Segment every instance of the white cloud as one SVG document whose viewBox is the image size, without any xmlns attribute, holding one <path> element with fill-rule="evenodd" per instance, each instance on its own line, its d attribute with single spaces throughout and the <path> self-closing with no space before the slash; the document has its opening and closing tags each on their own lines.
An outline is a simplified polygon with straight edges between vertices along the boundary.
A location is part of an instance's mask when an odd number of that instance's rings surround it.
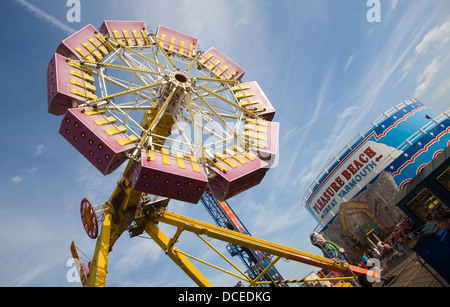
<svg viewBox="0 0 450 307">
<path fill-rule="evenodd" d="M 432 96 L 434 100 L 438 100 L 447 93 L 450 92 L 450 78 L 447 78 L 440 84 Z"/>
<path fill-rule="evenodd" d="M 421 41 L 415 46 L 414 54 L 411 58 L 406 64 L 403 68 L 403 73 L 398 83 L 402 82 L 409 74 L 410 71 L 416 66 L 418 61 L 420 57 L 427 54 L 439 52 L 445 45 L 450 39 L 450 20 L 447 20 L 445 23 L 428 31 L 423 37 Z M 422 88 L 428 85 L 426 83 L 420 87 Z M 421 89 L 419 89 L 419 93 L 423 93 Z M 431 71 L 428 72 L 431 73 Z"/>
<path fill-rule="evenodd" d="M 125 272 L 130 272 L 142 266 L 144 262 L 152 263 L 157 262 L 158 259 L 164 254 L 161 248 L 154 243 L 153 241 L 144 239 L 139 240 L 138 238 L 129 244 L 129 248 L 122 253 L 121 258 L 116 261 L 114 265 L 114 270 Z"/>
<path fill-rule="evenodd" d="M 415 51 L 418 54 L 422 54 L 427 52 L 431 48 L 439 49 L 446 43 L 450 40 L 450 19 L 442 25 L 431 30 L 426 34 L 421 42 L 416 46 Z"/>
<path fill-rule="evenodd" d="M 16 176 L 12 178 L 11 181 L 15 183 L 19 183 L 23 181 L 23 177 L 19 176 Z"/>
<path fill-rule="evenodd" d="M 61 30 L 69 34 L 72 34 L 77 31 L 69 27 L 55 17 L 49 14 L 43 10 L 30 3 L 25 0 L 15 0 L 15 1 L 23 6 L 29 11 L 33 13 L 37 18 L 49 23 Z"/>
<path fill-rule="evenodd" d="M 419 75 L 417 79 L 418 85 L 415 92 L 415 97 L 419 97 L 428 90 L 434 80 L 436 76 L 439 71 L 450 58 L 449 54 L 443 61 L 439 61 L 439 59 L 438 58 L 434 58 L 432 62 L 428 65 L 424 71 L 420 74 Z"/>
<path fill-rule="evenodd" d="M 355 55 L 351 55 L 348 59 L 346 64 L 344 68 L 344 71 L 345 73 L 355 58 L 356 57 Z"/>
<path fill-rule="evenodd" d="M 430 65 L 426 68 L 424 72 L 419 75 L 417 80 L 419 83 L 418 87 L 416 89 L 415 93 L 415 97 L 418 97 L 422 95 L 427 89 L 434 78 L 439 69 L 439 64 L 437 59 L 434 59 Z"/>
<path fill-rule="evenodd" d="M 39 156 L 43 153 L 45 149 L 45 145 L 41 144 L 37 145 L 35 147 L 35 156 Z"/>
</svg>

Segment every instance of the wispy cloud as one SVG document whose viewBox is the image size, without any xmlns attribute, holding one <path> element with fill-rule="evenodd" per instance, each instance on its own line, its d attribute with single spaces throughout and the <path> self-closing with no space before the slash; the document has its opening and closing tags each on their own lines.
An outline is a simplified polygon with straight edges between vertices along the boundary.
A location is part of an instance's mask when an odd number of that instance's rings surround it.
<svg viewBox="0 0 450 307">
<path fill-rule="evenodd" d="M 419 75 L 417 81 L 418 79 L 419 84 L 415 92 L 415 97 L 418 97 L 422 95 L 427 89 L 434 78 L 439 69 L 439 64 L 438 59 L 435 58 L 430 65 L 426 68 L 424 72 Z"/>
<path fill-rule="evenodd" d="M 421 54 L 425 53 L 428 49 L 432 48 L 439 48 L 441 47 L 450 40 L 450 19 L 442 25 L 431 30 L 426 34 L 421 42 L 416 46 L 415 51 L 417 54 Z"/>
<path fill-rule="evenodd" d="M 411 58 L 405 65 L 403 68 L 403 72 L 402 76 L 399 80 L 398 83 L 402 82 L 409 74 L 411 70 L 415 67 L 420 57 L 425 55 L 431 51 L 436 50 L 442 49 L 445 44 L 450 41 L 450 20 L 447 20 L 445 23 L 430 30 L 425 34 L 420 42 L 416 46 L 414 50 L 414 54 Z M 419 80 L 420 83 L 416 91 L 417 92 L 421 93 L 424 86 L 422 84 L 424 80 Z M 434 61 L 427 67 L 429 75 L 433 69 L 438 67 L 432 67 Z"/>
<path fill-rule="evenodd" d="M 73 29 L 65 24 L 55 17 L 49 14 L 43 10 L 30 3 L 25 0 L 13 0 L 18 3 L 34 14 L 37 18 L 42 20 L 51 24 L 57 28 L 69 34 L 72 34 L 77 31 Z"/>
<path fill-rule="evenodd" d="M 356 57 L 355 55 L 351 55 L 348 59 L 346 64 L 344 68 L 344 71 L 345 73 L 355 58 Z"/>
<path fill-rule="evenodd" d="M 45 145 L 41 144 L 37 145 L 35 147 L 35 156 L 39 156 L 43 154 L 41 153 L 43 153 L 45 149 Z"/>
<path fill-rule="evenodd" d="M 19 183 L 23 181 L 23 177 L 21 176 L 15 176 L 10 180 L 14 183 Z"/>
<path fill-rule="evenodd" d="M 437 101 L 441 99 L 445 94 L 450 92 L 450 78 L 448 78 L 445 80 L 439 85 L 434 93 L 432 98 Z"/>
</svg>

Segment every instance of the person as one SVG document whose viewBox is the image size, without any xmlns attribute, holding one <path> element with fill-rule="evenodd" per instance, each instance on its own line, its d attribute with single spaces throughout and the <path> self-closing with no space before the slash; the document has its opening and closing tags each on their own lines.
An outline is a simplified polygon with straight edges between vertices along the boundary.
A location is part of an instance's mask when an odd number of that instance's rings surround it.
<svg viewBox="0 0 450 307">
<path fill-rule="evenodd" d="M 384 246 L 382 242 L 381 241 L 377 243 L 377 247 L 380 252 L 382 252 L 384 248 Z"/>
<path fill-rule="evenodd" d="M 380 258 L 381 255 L 379 250 L 375 247 L 373 248 L 373 252 L 377 258 Z"/>
<path fill-rule="evenodd" d="M 369 260 L 369 259 L 366 252 L 364 252 L 362 257 L 362 261 L 365 267 L 367 268 L 367 263 Z"/>
<path fill-rule="evenodd" d="M 445 211 L 439 212 L 434 212 L 433 215 L 433 220 L 436 224 L 442 231 L 446 231 L 450 230 L 450 211 L 446 210 Z"/>
<path fill-rule="evenodd" d="M 385 254 L 389 254 L 391 250 L 391 246 L 386 242 L 384 242 L 383 245 L 383 253 Z"/>
</svg>

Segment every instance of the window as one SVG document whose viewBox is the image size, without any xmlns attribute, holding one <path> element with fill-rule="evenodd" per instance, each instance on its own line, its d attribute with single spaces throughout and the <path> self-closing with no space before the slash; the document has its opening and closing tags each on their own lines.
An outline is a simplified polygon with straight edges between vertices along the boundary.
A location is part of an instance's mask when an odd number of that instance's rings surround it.
<svg viewBox="0 0 450 307">
<path fill-rule="evenodd" d="M 427 223 L 426 218 L 434 209 L 443 204 L 436 196 L 431 193 L 428 189 L 424 188 L 422 191 L 407 204 L 406 207 L 408 209 L 420 220 L 424 223 Z"/>
<path fill-rule="evenodd" d="M 443 173 L 436 178 L 438 182 L 442 185 L 448 190 L 450 191 L 450 167 L 448 167 Z"/>
</svg>

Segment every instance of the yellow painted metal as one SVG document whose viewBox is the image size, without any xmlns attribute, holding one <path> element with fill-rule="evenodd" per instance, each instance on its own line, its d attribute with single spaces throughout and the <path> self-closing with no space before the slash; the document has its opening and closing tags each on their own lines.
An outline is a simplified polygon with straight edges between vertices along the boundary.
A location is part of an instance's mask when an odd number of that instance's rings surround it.
<svg viewBox="0 0 450 307">
<path fill-rule="evenodd" d="M 209 266 L 213 268 L 228 274 L 235 277 L 243 280 L 248 281 L 248 279 L 228 271 L 224 269 L 212 264 L 205 261 L 201 259 L 188 254 L 179 250 L 175 250 L 174 252 L 185 256 L 195 260 L 201 263 Z"/>
<path fill-rule="evenodd" d="M 195 79 L 205 81 L 209 81 L 225 83 L 235 83 L 238 81 L 234 80 L 228 80 L 216 78 L 206 77 L 198 77 Z"/>
<path fill-rule="evenodd" d="M 175 154 L 177 162 L 177 166 L 182 169 L 186 169 L 185 163 L 184 160 L 183 154 L 179 152 L 176 152 Z"/>
<path fill-rule="evenodd" d="M 261 278 L 281 259 L 281 257 L 279 256 L 267 266 L 254 280 L 252 280 L 249 286 L 249 287 L 253 287 L 255 286 L 257 281 Z"/>
<path fill-rule="evenodd" d="M 206 161 L 206 157 L 205 152 L 202 141 L 202 139 L 197 128 L 197 127 L 193 110 L 189 94 L 186 91 L 185 96 L 186 94 L 186 100 L 187 100 L 190 112 L 191 119 L 194 127 L 194 130 L 202 152 L 202 157 L 204 161 Z M 194 162 L 197 162 L 197 158 L 196 158 L 192 156 L 190 157 L 192 165 L 194 171 L 199 173 L 200 171 L 198 165 L 198 163 L 194 169 Z M 195 158 L 195 161 L 193 161 L 193 158 Z"/>
<path fill-rule="evenodd" d="M 245 165 L 247 162 L 243 159 L 241 157 L 237 156 L 237 154 L 229 149 L 225 149 L 224 152 L 226 154 L 231 157 L 242 165 Z"/>
<path fill-rule="evenodd" d="M 174 37 L 170 37 L 169 48 L 168 46 L 169 51 L 173 51 L 172 52 L 176 50 L 174 50 L 176 38 Z"/>
<path fill-rule="evenodd" d="M 192 232 L 198 235 L 205 235 L 220 240 L 240 246 L 263 252 L 290 260 L 292 260 L 337 272 L 350 275 L 352 272 L 356 275 L 367 273 L 368 270 L 349 265 L 346 263 L 337 263 L 330 259 L 271 242 L 223 228 L 167 211 L 154 220 L 178 227 L 183 227 L 187 231 Z"/>
<path fill-rule="evenodd" d="M 247 123 L 251 123 L 259 126 L 268 127 L 268 122 L 264 121 L 251 118 L 247 118 L 245 121 L 246 125 Z"/>
<path fill-rule="evenodd" d="M 185 41 L 181 40 L 180 39 L 179 50 L 178 49 L 179 56 L 184 53 L 185 43 Z"/>
<path fill-rule="evenodd" d="M 139 46 L 143 46 L 142 42 L 137 31 L 138 30 L 132 29 L 131 31 L 134 38 L 136 42 L 136 45 Z"/>
<path fill-rule="evenodd" d="M 243 149 L 236 145 L 235 147 L 234 145 L 234 148 L 235 152 L 239 153 L 245 156 L 248 160 L 253 161 L 256 159 L 255 157 L 250 154 L 250 153 L 243 150 Z"/>
<path fill-rule="evenodd" d="M 89 271 L 88 287 L 104 287 L 106 281 L 107 265 L 110 245 L 112 217 L 112 212 L 105 212 L 105 219 L 103 222 L 100 234 L 97 240 L 96 246 L 91 264 Z"/>
<path fill-rule="evenodd" d="M 122 32 L 125 40 L 128 46 L 132 46 L 134 45 L 128 32 L 126 29 L 122 29 Z"/>
<path fill-rule="evenodd" d="M 189 159 L 191 163 L 192 170 L 195 172 L 200 173 L 200 168 L 199 166 L 197 157 L 191 155 L 190 154 Z"/>
<path fill-rule="evenodd" d="M 257 115 L 241 106 L 233 101 L 213 91 L 208 88 L 198 84 L 197 83 L 196 87 L 201 89 L 206 92 L 222 100 L 231 105 L 250 116 L 253 118 L 257 117 L 255 116 Z M 203 101 L 205 101 L 202 96 L 195 92 L 202 100 Z M 208 105 L 209 107 L 209 103 L 205 103 Z M 213 112 L 217 113 L 216 112 L 215 109 Z"/>
<path fill-rule="evenodd" d="M 173 61 L 172 60 L 169 56 L 164 49 L 164 43 L 160 43 L 156 45 L 159 47 L 159 48 L 163 53 L 168 61 L 171 63 L 172 67 L 176 69 L 177 68 Z M 154 37 L 156 41 L 159 41 L 158 38 Z M 162 39 L 162 34 L 161 37 Z"/>
<path fill-rule="evenodd" d="M 80 71 L 76 71 L 76 70 L 69 69 L 69 74 L 76 77 L 84 80 L 90 83 L 90 84 L 94 84 L 95 83 L 95 79 L 87 74 Z"/>
<path fill-rule="evenodd" d="M 99 126 L 110 124 L 112 124 L 116 123 L 116 119 L 114 117 L 110 116 L 111 117 L 107 117 L 99 119 L 94 121 L 95 124 Z"/>
<path fill-rule="evenodd" d="M 85 92 L 77 89 L 71 88 L 70 90 L 72 94 L 85 98 L 89 100 L 94 101 L 97 99 L 97 96 L 89 92 Z"/>
<path fill-rule="evenodd" d="M 176 246 L 174 246 L 168 251 L 169 244 L 169 240 L 165 234 L 152 222 L 148 222 L 145 228 L 145 232 L 164 250 L 167 251 L 166 255 L 179 266 L 198 286 L 203 287 L 212 287 L 212 285 L 191 262 L 187 259 L 185 255 L 178 253 L 178 250 Z"/>
<path fill-rule="evenodd" d="M 120 146 L 124 146 L 138 141 L 138 138 L 135 136 L 133 134 L 122 139 L 116 141 Z"/>
<path fill-rule="evenodd" d="M 219 77 L 221 77 L 229 68 L 229 66 L 225 65 L 223 65 L 220 69 L 214 72 L 215 75 Z"/>
<path fill-rule="evenodd" d="M 151 146 L 147 146 L 146 152 L 147 154 L 147 161 L 151 161 L 154 162 L 156 161 L 155 154 L 155 149 L 153 145 Z"/>
<path fill-rule="evenodd" d="M 220 256 L 226 261 L 234 268 L 240 273 L 242 274 L 244 278 L 243 279 L 247 281 L 250 281 L 250 278 L 241 270 L 227 258 L 221 253 L 213 246 L 201 236 L 199 235 L 197 235 L 200 239 L 212 249 Z"/>
<path fill-rule="evenodd" d="M 201 58 L 198 62 L 203 65 L 204 65 L 214 56 L 211 54 L 207 54 L 207 55 Z"/>
<path fill-rule="evenodd" d="M 201 55 L 201 53 L 197 53 L 196 57 L 193 59 L 186 69 L 184 73 L 187 74 L 187 73 L 193 65 Z"/>
<path fill-rule="evenodd" d="M 88 38 L 88 41 L 97 48 L 101 52 L 103 56 L 107 56 L 109 52 L 108 51 L 106 48 L 99 44 L 99 42 L 91 37 L 92 38 Z"/>
<path fill-rule="evenodd" d="M 102 45 L 106 47 L 109 52 L 115 51 L 114 50 L 114 49 L 110 43 L 106 41 L 106 40 L 99 32 L 95 32 L 97 33 L 94 33 L 95 38 L 96 38 L 100 41 Z"/>
<path fill-rule="evenodd" d="M 129 47 L 129 46 L 124 45 L 120 43 L 119 44 L 125 49 L 126 49 L 131 52 L 141 57 L 142 58 L 147 60 L 158 66 L 159 66 L 164 69 L 168 69 L 165 66 L 157 61 L 154 60 L 138 51 L 134 48 Z"/>
<path fill-rule="evenodd" d="M 86 90 L 88 90 L 94 94 L 96 93 L 96 87 L 90 84 L 91 83 L 86 83 L 79 80 L 73 79 L 71 78 L 69 81 L 70 84 L 75 85 Z"/>
<path fill-rule="evenodd" d="M 92 46 L 85 42 L 82 42 L 81 45 L 91 54 L 95 57 L 97 61 L 101 61 L 103 57 L 99 52 L 92 47 Z"/>
<path fill-rule="evenodd" d="M 94 63 L 96 62 L 95 59 L 88 55 L 84 50 L 79 47 L 76 47 L 74 48 L 77 53 L 82 56 L 84 60 L 90 62 Z"/>
<path fill-rule="evenodd" d="M 142 137 L 140 144 L 139 142 L 139 147 L 141 147 L 146 140 L 150 133 L 152 133 L 153 129 L 155 128 L 165 111 L 167 106 L 171 100 L 177 88 L 175 86 L 172 90 L 164 103 L 152 120 L 152 121 L 149 125 L 148 129 Z"/>
<path fill-rule="evenodd" d="M 115 29 L 112 30 L 113 34 L 113 35 L 116 41 L 118 42 L 122 41 L 120 39 L 120 35 L 118 31 Z"/>
<path fill-rule="evenodd" d="M 151 43 L 148 37 L 148 35 L 145 29 L 141 29 L 140 32 L 141 30 L 141 34 L 144 39 L 146 45 L 151 45 Z"/>
<path fill-rule="evenodd" d="M 195 44 L 191 43 L 190 42 L 188 52 L 188 56 L 189 58 L 193 57 L 194 45 Z"/>
<path fill-rule="evenodd" d="M 161 48 L 164 48 L 166 38 L 166 34 L 161 33 L 160 36 L 159 41 L 158 39 L 159 43 L 158 42 L 159 46 L 161 46 Z"/>
<path fill-rule="evenodd" d="M 174 118 L 169 114 L 163 114 L 157 124 L 152 131 L 152 135 L 156 135 L 158 136 L 153 136 L 152 141 L 152 145 L 154 145 L 154 150 L 160 150 L 162 145 L 164 145 L 165 139 L 166 137 L 170 136 L 172 128 L 174 124 Z M 158 109 L 149 109 L 145 114 L 141 122 L 142 127 L 147 130 L 153 122 L 158 115 Z"/>
<path fill-rule="evenodd" d="M 232 168 L 237 168 L 237 165 L 235 163 L 228 159 L 226 155 L 222 153 L 218 152 L 217 151 L 214 155 L 214 156 L 222 161 Z"/>
<path fill-rule="evenodd" d="M 100 287 L 104 287 L 106 282 L 107 266 L 109 252 L 110 244 L 111 225 L 112 221 L 112 214 L 110 213 L 105 215 L 105 219 L 102 225 L 102 231 L 100 251 L 99 256 L 96 282 L 95 286 Z"/>
<path fill-rule="evenodd" d="M 105 133 L 109 135 L 109 136 L 118 135 L 116 134 L 126 133 L 127 131 L 126 127 L 124 126 L 119 126 L 114 128 L 106 130 L 105 129 Z"/>
<path fill-rule="evenodd" d="M 163 164 L 166 165 L 170 166 L 171 164 L 169 152 L 170 151 L 166 148 L 161 148 L 161 152 Z"/>
<path fill-rule="evenodd" d="M 86 73 L 89 75 L 91 75 L 93 74 L 93 70 L 84 65 L 81 64 L 76 62 L 70 61 L 68 61 L 67 64 L 71 67 L 77 69 Z"/>
<path fill-rule="evenodd" d="M 139 92 L 149 88 L 158 86 L 164 83 L 163 81 L 159 81 L 154 83 L 130 89 L 117 93 L 102 97 L 98 98 L 94 95 L 96 98 L 95 100 L 91 101 L 91 103 L 95 103 L 101 101 L 110 99 L 129 94 L 136 92 Z"/>
<path fill-rule="evenodd" d="M 205 159 L 209 164 L 213 165 L 222 172 L 225 173 L 229 170 L 228 169 L 218 162 L 215 162 L 211 159 L 207 157 Z"/>
</svg>

